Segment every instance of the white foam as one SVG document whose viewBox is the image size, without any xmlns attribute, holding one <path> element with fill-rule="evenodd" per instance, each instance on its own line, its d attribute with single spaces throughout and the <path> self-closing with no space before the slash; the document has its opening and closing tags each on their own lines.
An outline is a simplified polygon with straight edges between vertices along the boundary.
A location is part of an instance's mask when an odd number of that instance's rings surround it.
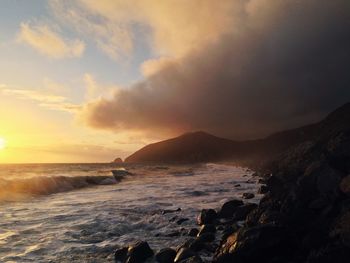
<svg viewBox="0 0 350 263">
<path fill-rule="evenodd" d="M 0 248 L 0 261 L 35 262 L 103 262 L 113 262 L 113 251 L 118 247 L 139 239 L 148 241 L 151 247 L 155 250 L 165 247 L 176 247 L 189 237 L 185 236 L 174 237 L 166 237 L 170 233 L 195 227 L 195 219 L 201 208 L 219 208 L 224 202 L 233 198 L 240 198 L 244 192 L 251 192 L 257 195 L 248 202 L 258 202 L 261 196 L 256 194 L 259 186 L 256 178 L 252 178 L 246 169 L 231 166 L 211 164 L 201 166 L 191 167 L 172 167 L 157 169 L 142 166 L 128 167 L 134 175 L 127 178 L 118 184 L 108 185 L 102 185 L 103 179 L 98 187 L 84 188 L 80 190 L 43 196 L 27 201 L 0 204 L 0 229 L 6 229 L 16 234 L 6 236 Z M 182 210 L 180 212 L 165 214 L 160 213 L 165 209 L 177 209 L 179 206 Z M 177 171 L 192 171 L 193 175 L 181 176 L 173 176 Z M 180 218 L 190 218 L 180 226 L 176 222 Z M 98 166 L 94 172 L 98 170 L 109 170 Z M 238 183 L 242 187 L 234 187 Z M 253 179 L 252 183 L 246 182 Z"/>
</svg>

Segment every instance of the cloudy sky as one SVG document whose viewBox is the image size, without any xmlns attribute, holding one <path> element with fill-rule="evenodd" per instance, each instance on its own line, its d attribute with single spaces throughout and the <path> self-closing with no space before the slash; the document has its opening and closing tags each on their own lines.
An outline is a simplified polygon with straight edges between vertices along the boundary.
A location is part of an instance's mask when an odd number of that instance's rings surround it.
<svg viewBox="0 0 350 263">
<path fill-rule="evenodd" d="M 0 151 L 0 162 L 104 162 L 119 156 L 124 157 L 145 144 L 189 131 L 204 130 L 220 136 L 236 139 L 260 138 L 279 130 L 295 127 L 319 120 L 332 110 L 350 100 L 350 2 L 346 0 L 163 0 L 69 0 L 2 0 L 0 6 L 0 139 L 5 141 L 6 147 Z"/>
</svg>

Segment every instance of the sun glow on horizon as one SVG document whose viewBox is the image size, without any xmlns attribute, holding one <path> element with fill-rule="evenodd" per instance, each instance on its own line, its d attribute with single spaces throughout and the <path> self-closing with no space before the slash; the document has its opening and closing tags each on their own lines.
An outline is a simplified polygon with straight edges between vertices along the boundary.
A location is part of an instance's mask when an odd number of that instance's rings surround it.
<svg viewBox="0 0 350 263">
<path fill-rule="evenodd" d="M 6 146 L 6 140 L 4 138 L 0 137 L 0 150 L 4 149 Z"/>
</svg>

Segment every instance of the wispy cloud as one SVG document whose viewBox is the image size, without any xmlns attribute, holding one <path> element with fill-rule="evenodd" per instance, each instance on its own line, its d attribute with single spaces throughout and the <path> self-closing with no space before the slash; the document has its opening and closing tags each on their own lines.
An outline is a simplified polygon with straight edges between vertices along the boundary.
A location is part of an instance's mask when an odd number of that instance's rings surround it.
<svg viewBox="0 0 350 263">
<path fill-rule="evenodd" d="M 76 39 L 71 40 L 64 38 L 47 25 L 33 25 L 29 23 L 21 23 L 20 30 L 18 34 L 17 39 L 20 43 L 24 43 L 30 46 L 40 53 L 49 57 L 56 59 L 79 57 L 84 53 L 85 48 L 85 44 L 82 40 Z"/>
<path fill-rule="evenodd" d="M 105 16 L 101 16 L 100 14 L 89 9 L 86 4 L 80 1 L 63 1 L 51 0 L 49 3 L 52 11 L 54 15 L 61 23 L 67 27 L 72 28 L 85 37 L 91 38 L 99 49 L 112 59 L 117 61 L 129 59 L 133 49 L 133 35 L 130 29 L 130 25 L 109 19 Z"/>
<path fill-rule="evenodd" d="M 0 84 L 0 90 L 3 94 L 13 96 L 19 99 L 28 100 L 36 102 L 40 107 L 44 107 L 53 110 L 64 111 L 68 112 L 75 113 L 81 109 L 81 105 L 70 103 L 66 97 L 59 95 L 51 94 L 46 91 L 30 89 L 21 89 L 5 85 L 6 84 Z"/>
</svg>

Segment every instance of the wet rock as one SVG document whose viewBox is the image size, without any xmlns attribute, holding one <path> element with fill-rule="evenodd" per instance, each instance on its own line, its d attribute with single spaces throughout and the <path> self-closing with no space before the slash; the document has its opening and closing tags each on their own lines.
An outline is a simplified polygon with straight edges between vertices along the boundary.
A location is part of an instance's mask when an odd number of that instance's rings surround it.
<svg viewBox="0 0 350 263">
<path fill-rule="evenodd" d="M 203 209 L 200 213 L 197 218 L 197 221 L 199 225 L 208 224 L 213 224 L 217 217 L 217 214 L 215 210 L 213 209 Z"/>
<path fill-rule="evenodd" d="M 199 230 L 195 228 L 193 228 L 189 230 L 188 235 L 193 237 L 197 236 L 197 235 L 199 232 Z"/>
<path fill-rule="evenodd" d="M 228 237 L 234 233 L 238 231 L 239 228 L 237 224 L 234 224 L 227 226 L 223 231 L 222 239 L 224 240 L 228 238 L 226 237 Z"/>
<path fill-rule="evenodd" d="M 251 203 L 250 204 L 246 204 L 236 208 L 235 213 L 234 211 L 233 219 L 238 221 L 243 220 L 245 220 L 247 216 L 250 212 L 258 207 L 258 205 Z"/>
<path fill-rule="evenodd" d="M 179 212 L 181 211 L 181 208 L 178 208 L 173 210 L 167 209 L 169 210 L 163 210 L 162 212 L 163 216 L 165 214 Z"/>
<path fill-rule="evenodd" d="M 177 263 L 189 258 L 196 256 L 196 254 L 193 250 L 189 248 L 184 247 L 182 248 L 178 251 L 174 260 L 174 263 Z"/>
<path fill-rule="evenodd" d="M 228 237 L 225 243 L 221 247 L 215 257 L 215 262 L 225 263 L 228 262 L 271 262 L 280 256 L 285 256 L 293 252 L 293 244 L 288 233 L 285 228 L 269 225 L 266 225 L 249 228 L 242 228 L 237 232 Z"/>
<path fill-rule="evenodd" d="M 115 257 L 115 262 L 125 262 L 126 258 L 127 258 L 128 248 L 129 247 L 125 247 L 123 248 L 117 249 L 115 252 L 114 259 Z"/>
<path fill-rule="evenodd" d="M 205 243 L 214 241 L 215 239 L 215 235 L 216 234 L 212 233 L 207 232 L 209 233 L 204 233 L 198 236 L 196 240 L 199 242 Z"/>
<path fill-rule="evenodd" d="M 267 186 L 265 185 L 261 185 L 258 191 L 259 194 L 264 194 L 268 192 L 269 190 Z"/>
<path fill-rule="evenodd" d="M 149 247 L 148 243 L 143 241 L 139 241 L 128 247 L 127 260 L 126 262 L 131 263 L 141 263 L 145 261 L 150 257 L 152 257 L 154 253 L 152 249 Z"/>
<path fill-rule="evenodd" d="M 170 248 L 164 248 L 157 253 L 155 257 L 157 262 L 162 263 L 170 263 L 174 262 L 174 260 L 176 256 L 176 251 Z"/>
<path fill-rule="evenodd" d="M 256 196 L 252 193 L 243 193 L 242 198 L 245 199 L 251 199 L 255 197 Z"/>
<path fill-rule="evenodd" d="M 181 218 L 175 222 L 179 225 L 180 225 L 185 222 L 189 220 L 188 218 Z"/>
<path fill-rule="evenodd" d="M 216 232 L 216 228 L 215 225 L 209 224 L 205 224 L 207 225 L 202 225 L 199 231 L 198 236 L 199 236 L 205 233 L 214 233 Z"/>
<path fill-rule="evenodd" d="M 196 241 L 195 240 L 194 238 L 190 238 L 188 239 L 181 245 L 176 248 L 176 252 L 178 253 L 182 248 L 191 248 L 192 244 Z"/>
<path fill-rule="evenodd" d="M 181 261 L 181 263 L 203 263 L 202 259 L 197 255 L 196 255 Z"/>
<path fill-rule="evenodd" d="M 237 207 L 238 207 L 244 204 L 243 203 L 241 200 L 232 200 L 223 204 L 222 208 L 221 209 L 218 214 L 219 217 L 222 218 L 228 218 L 232 217 Z"/>
</svg>

